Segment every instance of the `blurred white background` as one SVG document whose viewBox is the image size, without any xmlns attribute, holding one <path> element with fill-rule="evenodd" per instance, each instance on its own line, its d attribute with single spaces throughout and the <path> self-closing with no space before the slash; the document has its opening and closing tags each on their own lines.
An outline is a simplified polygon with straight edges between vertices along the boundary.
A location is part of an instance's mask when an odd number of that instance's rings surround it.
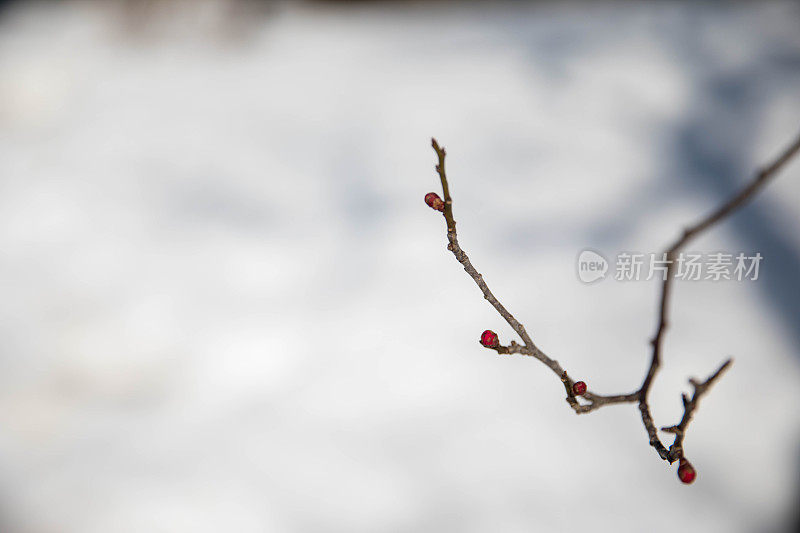
<svg viewBox="0 0 800 533">
<path fill-rule="evenodd" d="M 755 202 L 693 245 L 695 251 L 761 252 L 765 259 L 758 282 L 678 283 L 662 372 L 650 394 L 657 425 L 676 423 L 689 376 L 705 376 L 730 355 L 736 364 L 704 401 L 687 436 L 686 451 L 698 470 L 698 480 L 687 488 L 649 446 L 635 406 L 616 406 L 577 418 L 563 401 L 563 386 L 543 365 L 521 356 L 501 358 L 476 344 L 482 329 L 495 329 L 506 343 L 512 334 L 446 249 L 442 218 L 423 204 L 423 194 L 438 188 L 430 136 L 445 145 L 462 245 L 503 303 L 526 325 L 537 344 L 598 393 L 630 392 L 638 387 L 646 368 L 659 288 L 654 282 L 580 284 L 574 269 L 579 250 L 659 252 L 687 225 L 732 193 L 800 131 L 800 8 L 797 3 L 352 3 L 116 2 L 8 2 L 0 12 L 0 529 L 3 533 L 517 531 L 785 531 L 796 519 L 800 470 L 800 161 L 793 162 Z"/>
</svg>

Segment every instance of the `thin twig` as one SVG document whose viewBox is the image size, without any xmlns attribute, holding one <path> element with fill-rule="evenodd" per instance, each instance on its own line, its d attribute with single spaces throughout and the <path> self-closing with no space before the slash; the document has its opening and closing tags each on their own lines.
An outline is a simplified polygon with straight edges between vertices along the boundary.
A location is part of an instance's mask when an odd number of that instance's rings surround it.
<svg viewBox="0 0 800 533">
<path fill-rule="evenodd" d="M 535 345 L 523 326 L 499 301 L 489 289 L 481 274 L 475 269 L 466 253 L 461 248 L 458 242 L 451 198 L 445 168 L 446 151 L 432 138 L 432 145 L 438 156 L 437 172 L 440 178 L 444 197 L 443 213 L 447 226 L 448 248 L 479 287 L 485 298 L 507 322 L 523 341 L 524 346 L 512 341 L 508 346 L 498 345 L 490 348 L 501 354 L 520 354 L 533 357 L 542 362 L 557 375 L 565 387 L 567 404 L 578 414 L 587 413 L 603 406 L 624 403 L 637 403 L 651 444 L 662 458 L 671 463 L 683 457 L 683 442 L 686 431 L 701 398 L 732 363 L 730 358 L 720 366 L 717 371 L 702 383 L 693 379 L 689 381 L 695 389 L 691 399 L 683 394 L 684 414 L 679 424 L 661 429 L 676 435 L 673 443 L 668 450 L 660 440 L 650 412 L 647 396 L 661 362 L 662 341 L 668 323 L 667 318 L 671 293 L 672 275 L 676 255 L 690 240 L 731 214 L 752 198 L 800 149 L 800 136 L 776 160 L 757 173 L 753 180 L 738 193 L 712 213 L 684 231 L 682 235 L 666 252 L 667 270 L 662 287 L 657 331 L 651 342 L 653 350 L 650 365 L 640 388 L 633 393 L 613 395 L 600 395 L 587 391 L 581 396 L 583 404 L 573 392 L 574 382 L 556 360 L 550 358 Z"/>
<path fill-rule="evenodd" d="M 745 187 L 717 209 L 695 224 L 685 229 L 681 237 L 666 250 L 667 270 L 662 286 L 660 301 L 658 326 L 655 336 L 651 339 L 652 355 L 650 365 L 639 392 L 639 407 L 643 423 L 650 438 L 650 443 L 662 458 L 671 462 L 675 460 L 659 439 L 650 411 L 647 398 L 652 382 L 660 366 L 663 337 L 668 325 L 668 315 L 673 277 L 672 273 L 677 253 L 692 239 L 722 220 L 753 198 L 766 184 L 800 149 L 800 137 L 798 137 L 776 160 L 758 172 Z M 720 368 L 727 368 L 729 361 Z"/>
<path fill-rule="evenodd" d="M 483 293 L 485 299 L 492 305 L 524 342 L 524 346 L 520 346 L 515 343 L 508 347 L 501 347 L 494 348 L 500 353 L 518 353 L 536 358 L 543 363 L 562 379 L 570 392 L 573 382 L 557 361 L 549 357 L 535 345 L 522 324 L 518 322 L 510 312 L 501 304 L 488 287 L 482 276 L 472 264 L 468 256 L 461 248 L 458 242 L 456 228 L 456 223 L 453 215 L 452 204 L 445 168 L 446 150 L 440 147 L 436 140 L 432 138 L 432 145 L 438 156 L 438 163 L 436 170 L 440 178 L 444 197 L 444 208 L 443 213 L 447 226 L 448 248 L 462 265 L 464 269 L 475 282 Z M 618 403 L 637 401 L 638 397 L 637 393 L 626 395 L 617 395 L 608 397 L 587 392 L 584 396 L 590 404 L 581 406 L 574 398 L 568 395 L 567 402 L 578 413 L 587 413 L 601 406 Z"/>
<path fill-rule="evenodd" d="M 698 382 L 694 379 L 688 380 L 695 390 L 690 400 L 684 393 L 682 397 L 684 408 L 684 414 L 678 425 L 662 428 L 663 431 L 675 434 L 675 438 L 673 443 L 670 447 L 668 460 L 670 463 L 683 457 L 683 450 L 682 445 L 685 435 L 686 430 L 690 422 L 702 396 L 707 392 L 714 383 L 732 363 L 732 359 L 728 359 L 719 367 L 717 371 L 710 376 L 702 383 Z"/>
</svg>

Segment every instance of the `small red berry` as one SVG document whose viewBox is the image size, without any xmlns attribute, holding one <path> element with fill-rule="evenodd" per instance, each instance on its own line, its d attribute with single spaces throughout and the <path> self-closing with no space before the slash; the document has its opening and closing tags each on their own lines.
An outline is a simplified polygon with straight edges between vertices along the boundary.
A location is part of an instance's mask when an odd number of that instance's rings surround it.
<svg viewBox="0 0 800 533">
<path fill-rule="evenodd" d="M 678 474 L 679 479 L 685 484 L 691 484 L 695 480 L 696 476 L 696 471 L 692 465 L 686 459 L 682 458 L 679 463 Z"/>
<path fill-rule="evenodd" d="M 490 330 L 485 330 L 482 334 L 480 339 L 480 343 L 484 346 L 488 348 L 493 348 L 499 345 L 498 337 L 496 333 Z"/>
<path fill-rule="evenodd" d="M 444 203 L 440 197 L 435 192 L 431 192 L 425 195 L 425 203 L 430 207 L 436 210 L 440 211 L 444 211 Z"/>
<path fill-rule="evenodd" d="M 579 396 L 583 395 L 587 390 L 587 386 L 585 382 L 583 381 L 579 381 L 574 383 L 572 388 L 573 392 L 574 395 Z"/>
</svg>

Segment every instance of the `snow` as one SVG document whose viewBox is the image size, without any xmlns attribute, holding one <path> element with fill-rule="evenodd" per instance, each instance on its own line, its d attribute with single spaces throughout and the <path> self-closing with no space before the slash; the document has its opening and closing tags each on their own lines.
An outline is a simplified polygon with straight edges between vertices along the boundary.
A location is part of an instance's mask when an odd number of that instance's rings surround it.
<svg viewBox="0 0 800 533">
<path fill-rule="evenodd" d="M 795 160 L 751 206 L 691 245 L 695 251 L 761 252 L 765 256 L 759 282 L 677 283 L 663 369 L 650 395 L 657 424 L 676 423 L 689 376 L 705 377 L 730 355 L 736 364 L 702 403 L 685 443 L 699 479 L 686 488 L 649 446 L 635 407 L 621 405 L 576 418 L 563 400 L 563 386 L 545 367 L 525 357 L 499 357 L 477 345 L 481 330 L 494 329 L 507 344 L 513 335 L 445 248 L 444 223 L 421 199 L 437 186 L 430 136 L 444 144 L 461 243 L 500 300 L 524 323 L 538 345 L 597 393 L 629 392 L 638 386 L 646 368 L 658 290 L 654 281 L 579 283 L 574 263 L 581 250 L 659 252 L 686 225 L 710 210 L 790 141 L 800 126 L 798 6 L 790 3 L 716 4 L 359 4 L 342 8 L 280 2 L 244 22 L 233 37 L 217 30 L 225 9 L 170 12 L 131 30 L 112 3 L 13 3 L 0 18 L 0 523 L 3 532 L 432 531 L 675 531 L 778 531 L 787 526 L 797 500 L 800 417 L 800 234 L 797 230 L 800 164 Z"/>
</svg>

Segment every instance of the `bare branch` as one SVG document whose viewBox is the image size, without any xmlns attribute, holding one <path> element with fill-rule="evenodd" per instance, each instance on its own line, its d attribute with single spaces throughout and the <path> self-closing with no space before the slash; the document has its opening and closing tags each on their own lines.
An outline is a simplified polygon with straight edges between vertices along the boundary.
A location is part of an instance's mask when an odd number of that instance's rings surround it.
<svg viewBox="0 0 800 533">
<path fill-rule="evenodd" d="M 438 156 L 438 164 L 436 168 L 441 180 L 445 204 L 443 213 L 447 223 L 448 250 L 452 252 L 481 290 L 485 298 L 498 312 L 521 338 L 527 348 L 536 351 L 530 353 L 539 359 L 559 375 L 563 372 L 557 362 L 549 358 L 537 349 L 525 329 L 497 299 L 490 290 L 483 279 L 482 275 L 474 268 L 468 256 L 460 247 L 457 239 L 456 224 L 453 216 L 452 205 L 445 169 L 445 161 L 446 151 L 438 145 L 436 140 L 432 138 L 432 145 Z"/>
<path fill-rule="evenodd" d="M 574 383 L 557 361 L 549 357 L 535 345 L 522 324 L 518 322 L 510 312 L 501 304 L 488 287 L 481 274 L 475 269 L 466 253 L 461 248 L 458 241 L 456 229 L 456 222 L 453 215 L 452 203 L 445 168 L 446 150 L 439 145 L 436 140 L 432 138 L 432 145 L 438 157 L 438 162 L 436 169 L 441 181 L 444 199 L 444 205 L 443 214 L 446 221 L 448 242 L 447 249 L 451 251 L 483 293 L 484 297 L 497 311 L 520 337 L 525 344 L 521 346 L 514 341 L 507 347 L 499 345 L 491 348 L 501 354 L 509 354 L 516 353 L 536 358 L 553 371 L 564 383 L 567 388 L 568 395 L 566 400 L 576 413 L 586 413 L 602 406 L 621 403 L 638 401 L 638 393 L 623 395 L 606 396 L 594 394 L 587 391 L 583 396 L 589 403 L 584 405 L 579 403 L 572 394 L 571 388 Z"/>
<path fill-rule="evenodd" d="M 688 380 L 695 390 L 690 400 L 685 394 L 682 395 L 684 407 L 684 413 L 682 419 L 677 425 L 666 428 L 662 428 L 662 430 L 675 434 L 675 439 L 669 450 L 669 457 L 668 459 L 670 463 L 683 457 L 683 450 L 682 446 L 686 430 L 699 404 L 700 399 L 710 388 L 714 383 L 732 363 L 732 359 L 728 359 L 711 375 L 704 382 L 700 383 L 693 379 Z"/>
<path fill-rule="evenodd" d="M 567 404 L 578 414 L 589 413 L 603 406 L 625 403 L 637 403 L 651 444 L 662 458 L 670 463 L 683 458 L 683 442 L 687 428 L 702 397 L 732 363 L 731 358 L 722 364 L 716 372 L 703 382 L 689 380 L 695 391 L 690 399 L 683 393 L 684 416 L 677 425 L 661 428 L 666 432 L 673 433 L 676 438 L 668 450 L 660 440 L 648 403 L 648 394 L 661 362 L 662 342 L 668 323 L 667 319 L 672 283 L 672 276 L 676 255 L 690 240 L 731 214 L 747 202 L 800 150 L 799 136 L 776 160 L 757 173 L 753 180 L 738 193 L 712 213 L 684 231 L 682 235 L 667 251 L 667 272 L 662 286 L 656 334 L 651 341 L 652 353 L 650 365 L 640 388 L 632 393 L 604 396 L 587 391 L 579 397 L 574 392 L 574 382 L 556 360 L 550 358 L 535 345 L 523 326 L 499 301 L 489 289 L 481 274 L 475 269 L 466 253 L 461 248 L 458 242 L 451 198 L 445 168 L 446 151 L 432 138 L 432 145 L 438 157 L 437 172 L 440 178 L 444 197 L 444 207 L 439 206 L 434 208 L 442 210 L 447 226 L 448 248 L 479 287 L 485 298 L 507 322 L 523 341 L 524 346 L 513 341 L 508 345 L 485 346 L 501 354 L 519 354 L 534 357 L 543 363 L 557 375 L 565 387 Z"/>
<path fill-rule="evenodd" d="M 650 443 L 663 458 L 673 463 L 674 460 L 659 439 L 651 416 L 647 398 L 652 382 L 659 368 L 661 360 L 662 342 L 668 323 L 668 314 L 676 255 L 689 241 L 725 218 L 752 199 L 766 184 L 800 149 L 800 136 L 781 153 L 777 159 L 758 172 L 744 188 L 710 214 L 693 225 L 685 229 L 681 237 L 672 244 L 666 252 L 667 269 L 661 292 L 657 332 L 651 340 L 652 354 L 649 368 L 640 389 L 639 407 L 643 423 L 650 438 Z M 721 368 L 726 368 L 731 361 L 727 361 Z"/>
</svg>

